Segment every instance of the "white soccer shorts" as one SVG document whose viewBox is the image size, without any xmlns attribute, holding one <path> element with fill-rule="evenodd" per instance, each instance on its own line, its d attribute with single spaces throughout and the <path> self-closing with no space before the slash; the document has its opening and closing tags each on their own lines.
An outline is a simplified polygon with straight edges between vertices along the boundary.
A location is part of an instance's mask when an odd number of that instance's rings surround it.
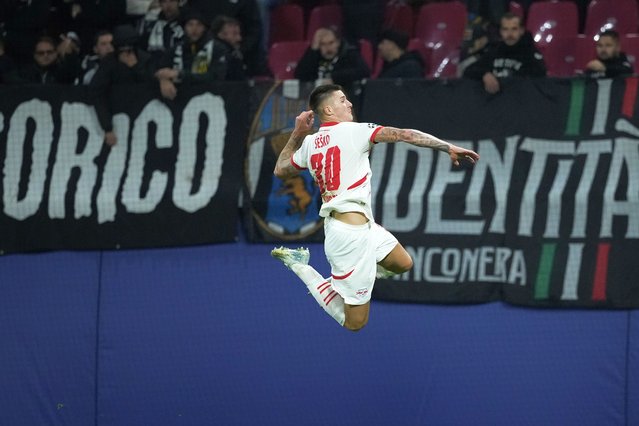
<svg viewBox="0 0 639 426">
<path fill-rule="evenodd" d="M 361 305 L 366 303 L 370 300 L 376 276 L 377 263 L 386 257 L 398 243 L 397 239 L 388 231 L 378 224 L 369 222 L 363 225 L 353 225 L 342 222 L 329 216 L 324 219 L 325 240 L 324 247 L 326 256 L 331 267 L 332 285 L 348 305 Z"/>
</svg>

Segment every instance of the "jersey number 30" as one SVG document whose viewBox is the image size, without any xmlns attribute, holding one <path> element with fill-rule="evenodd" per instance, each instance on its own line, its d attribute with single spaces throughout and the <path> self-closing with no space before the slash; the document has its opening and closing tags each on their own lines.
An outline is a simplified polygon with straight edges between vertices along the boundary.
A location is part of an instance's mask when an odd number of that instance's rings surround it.
<svg viewBox="0 0 639 426">
<path fill-rule="evenodd" d="M 341 169 L 340 154 L 340 150 L 338 146 L 332 146 L 326 152 L 326 156 L 324 164 L 324 154 L 320 153 L 313 154 L 310 159 L 311 163 L 311 168 L 314 172 L 316 181 L 322 194 L 327 191 L 334 191 L 338 189 L 340 185 L 340 173 Z"/>
</svg>

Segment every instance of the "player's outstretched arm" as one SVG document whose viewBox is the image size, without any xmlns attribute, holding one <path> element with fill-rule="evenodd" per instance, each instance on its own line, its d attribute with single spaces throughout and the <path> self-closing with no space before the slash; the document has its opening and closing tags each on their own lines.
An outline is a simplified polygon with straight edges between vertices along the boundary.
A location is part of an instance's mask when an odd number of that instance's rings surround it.
<svg viewBox="0 0 639 426">
<path fill-rule="evenodd" d="M 432 135 L 413 129 L 402 129 L 391 127 L 383 127 L 375 136 L 375 142 L 379 142 L 392 143 L 401 141 L 421 147 L 426 147 L 441 151 L 448 153 L 455 165 L 459 165 L 459 160 L 466 160 L 474 164 L 479 158 L 478 154 L 471 150 L 465 149 L 442 140 Z"/>
<path fill-rule="evenodd" d="M 299 149 L 305 137 L 312 128 L 314 119 L 312 111 L 304 111 L 296 117 L 295 127 L 287 143 L 281 152 L 276 163 L 274 174 L 281 179 L 285 179 L 296 175 L 300 172 L 291 163 L 291 158 L 295 151 Z"/>
</svg>

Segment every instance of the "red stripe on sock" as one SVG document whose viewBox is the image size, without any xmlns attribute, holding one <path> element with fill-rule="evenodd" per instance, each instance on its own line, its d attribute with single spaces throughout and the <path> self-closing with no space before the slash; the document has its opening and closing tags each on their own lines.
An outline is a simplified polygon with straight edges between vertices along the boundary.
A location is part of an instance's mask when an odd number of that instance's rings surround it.
<svg viewBox="0 0 639 426">
<path fill-rule="evenodd" d="M 332 297 L 330 296 L 335 296 L 333 295 L 337 294 L 335 290 L 331 290 L 331 292 L 324 298 L 324 302 L 327 304 L 328 304 L 327 300 L 330 298 L 332 301 Z"/>
<path fill-rule="evenodd" d="M 326 300 L 326 306 L 328 306 L 333 299 L 337 296 L 338 296 L 338 294 L 336 291 L 331 298 L 330 296 L 330 300 L 329 298 L 327 302 Z"/>
<path fill-rule="evenodd" d="M 598 247 L 596 264 L 592 295 L 592 300 L 598 301 L 602 301 L 606 300 L 607 275 L 608 269 L 608 262 L 611 245 L 610 243 L 601 243 Z"/>
<path fill-rule="evenodd" d="M 354 271 L 354 269 L 352 270 L 346 274 L 345 275 L 337 276 L 333 274 L 332 275 L 333 279 L 338 280 L 342 280 L 350 276 Z"/>
<path fill-rule="evenodd" d="M 629 77 L 625 79 L 626 86 L 623 99 L 622 110 L 622 114 L 627 117 L 633 117 L 634 113 L 637 91 L 639 81 L 637 77 Z"/>
<path fill-rule="evenodd" d="M 320 294 L 324 292 L 326 289 L 330 288 L 330 284 L 329 281 L 326 281 L 318 286 L 317 288 L 320 292 Z"/>
</svg>

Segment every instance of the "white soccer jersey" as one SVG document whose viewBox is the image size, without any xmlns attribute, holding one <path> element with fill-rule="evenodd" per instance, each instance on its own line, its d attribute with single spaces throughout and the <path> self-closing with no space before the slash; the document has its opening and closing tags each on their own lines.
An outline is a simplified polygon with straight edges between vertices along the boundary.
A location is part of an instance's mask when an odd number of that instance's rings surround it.
<svg viewBox="0 0 639 426">
<path fill-rule="evenodd" d="M 363 213 L 372 222 L 374 221 L 371 204 L 371 189 L 370 180 L 372 174 L 369 161 L 369 156 L 375 134 L 384 127 L 369 123 L 341 122 L 328 122 L 322 124 L 317 133 L 306 136 L 300 148 L 291 157 L 291 164 L 298 169 L 310 169 L 312 176 L 319 187 L 323 202 L 319 214 L 323 217 L 329 216 L 331 211 L 344 212 L 354 211 Z"/>
</svg>

